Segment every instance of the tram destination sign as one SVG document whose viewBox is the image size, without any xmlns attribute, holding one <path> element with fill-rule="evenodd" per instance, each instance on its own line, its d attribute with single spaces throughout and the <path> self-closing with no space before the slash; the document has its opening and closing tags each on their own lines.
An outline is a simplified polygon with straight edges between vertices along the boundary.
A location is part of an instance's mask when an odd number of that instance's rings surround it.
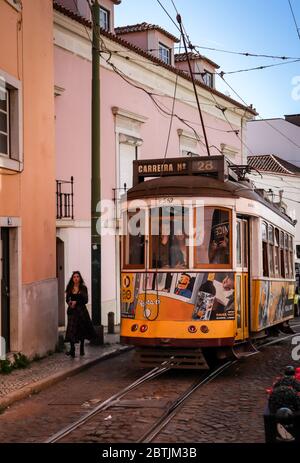
<svg viewBox="0 0 300 463">
<path fill-rule="evenodd" d="M 174 175 L 206 175 L 213 176 L 222 180 L 227 180 L 228 176 L 229 164 L 224 156 L 209 156 L 211 157 L 188 158 L 184 157 L 160 159 L 142 160 L 133 161 L 133 181 L 135 185 L 143 181 L 145 177 L 156 177 Z"/>
</svg>

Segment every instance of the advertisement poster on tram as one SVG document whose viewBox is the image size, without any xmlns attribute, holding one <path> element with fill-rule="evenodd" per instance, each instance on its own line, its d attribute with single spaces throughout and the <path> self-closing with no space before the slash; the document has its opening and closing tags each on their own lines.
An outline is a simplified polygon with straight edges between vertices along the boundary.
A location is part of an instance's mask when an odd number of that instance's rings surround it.
<svg viewBox="0 0 300 463">
<path fill-rule="evenodd" d="M 259 291 L 256 292 L 259 294 L 258 313 L 258 330 L 269 326 L 281 320 L 293 315 L 293 306 L 294 284 L 289 282 L 275 281 L 257 281 L 255 282 L 259 287 Z"/>
<path fill-rule="evenodd" d="M 150 312 L 161 319 L 167 319 L 170 312 L 172 311 L 172 317 L 176 319 L 211 320 L 232 320 L 235 318 L 234 299 L 234 274 L 231 272 L 198 273 L 190 272 L 151 272 L 143 274 L 137 273 L 122 274 L 122 316 L 125 318 L 135 318 L 138 312 L 144 311 Z"/>
</svg>

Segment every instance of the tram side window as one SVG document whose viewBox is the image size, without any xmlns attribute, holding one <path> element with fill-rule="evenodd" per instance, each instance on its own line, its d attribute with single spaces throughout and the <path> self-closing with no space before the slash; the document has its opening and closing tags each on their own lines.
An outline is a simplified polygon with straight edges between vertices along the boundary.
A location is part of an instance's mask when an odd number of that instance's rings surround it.
<svg viewBox="0 0 300 463">
<path fill-rule="evenodd" d="M 195 263 L 196 267 L 201 267 L 202 265 L 214 267 L 223 266 L 230 267 L 231 263 L 231 212 L 228 210 L 208 206 L 210 207 L 200 207 L 196 208 L 196 232 L 195 255 Z"/>
<path fill-rule="evenodd" d="M 280 257 L 279 244 L 279 231 L 276 227 L 275 229 L 275 233 L 274 252 L 274 261 L 275 271 L 275 275 L 277 278 L 280 274 L 280 260 L 279 262 Z"/>
<path fill-rule="evenodd" d="M 293 277 L 294 275 L 294 267 L 293 250 L 293 239 L 290 235 L 289 237 L 289 253 L 290 273 L 290 277 Z"/>
<path fill-rule="evenodd" d="M 139 210 L 134 213 L 128 213 L 128 217 L 127 232 L 124 238 L 124 268 L 144 268 L 145 262 L 145 211 Z"/>
<path fill-rule="evenodd" d="M 289 277 L 289 247 L 288 240 L 288 236 L 285 232 L 284 239 L 284 244 L 285 262 L 285 278 L 288 277 Z"/>
<path fill-rule="evenodd" d="M 237 240 L 237 251 L 236 258 L 237 262 L 236 263 L 237 267 L 241 267 L 242 265 L 242 258 L 241 239 L 241 223 L 238 219 L 237 224 L 237 228 L 236 232 Z"/>
<path fill-rule="evenodd" d="M 280 274 L 282 278 L 285 278 L 285 258 L 284 241 L 284 234 L 281 230 L 280 232 L 280 265 L 281 263 L 280 270 L 281 268 Z"/>
<path fill-rule="evenodd" d="M 269 277 L 269 271 L 268 252 L 268 226 L 264 221 L 262 224 L 262 251 L 263 271 L 263 276 Z"/>
<path fill-rule="evenodd" d="M 274 277 L 274 227 L 270 225 L 268 225 L 268 233 L 269 251 L 269 260 L 270 276 L 273 277 Z"/>
<path fill-rule="evenodd" d="M 243 230 L 243 267 L 246 268 L 248 267 L 248 224 L 246 220 L 243 220 L 242 224 Z"/>
<path fill-rule="evenodd" d="M 179 206 L 165 206 L 167 207 L 151 208 L 151 233 L 150 256 L 150 261 L 153 268 L 187 268 L 189 263 L 188 233 L 189 215 L 189 209 Z"/>
</svg>

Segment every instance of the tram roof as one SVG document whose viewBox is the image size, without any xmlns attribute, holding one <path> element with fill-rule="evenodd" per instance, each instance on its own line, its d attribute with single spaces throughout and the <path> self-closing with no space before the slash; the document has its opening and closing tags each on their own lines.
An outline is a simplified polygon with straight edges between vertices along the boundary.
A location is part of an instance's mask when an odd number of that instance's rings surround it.
<svg viewBox="0 0 300 463">
<path fill-rule="evenodd" d="M 137 199 L 161 196 L 183 196 L 229 198 L 244 198 L 260 202 L 293 225 L 295 224 L 290 217 L 279 209 L 276 205 L 268 201 L 252 187 L 250 182 L 246 181 L 233 181 L 229 180 L 225 181 L 210 176 L 200 175 L 174 175 L 170 176 L 166 175 L 160 177 L 141 182 L 136 185 L 127 191 L 127 199 Z"/>
</svg>

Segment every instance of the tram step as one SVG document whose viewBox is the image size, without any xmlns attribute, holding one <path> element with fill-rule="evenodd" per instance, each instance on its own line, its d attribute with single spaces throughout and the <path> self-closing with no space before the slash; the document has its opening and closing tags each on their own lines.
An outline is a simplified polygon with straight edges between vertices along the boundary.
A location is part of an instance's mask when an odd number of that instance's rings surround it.
<svg viewBox="0 0 300 463">
<path fill-rule="evenodd" d="M 135 355 L 138 366 L 142 368 L 151 368 L 166 365 L 173 369 L 209 369 L 208 365 L 201 349 L 170 349 L 149 348 L 145 349 L 136 349 Z"/>
<path fill-rule="evenodd" d="M 246 357 L 256 354 L 259 352 L 253 344 L 249 341 L 239 344 L 236 345 L 232 347 L 232 351 L 235 357 L 239 359 L 239 358 Z"/>
</svg>

